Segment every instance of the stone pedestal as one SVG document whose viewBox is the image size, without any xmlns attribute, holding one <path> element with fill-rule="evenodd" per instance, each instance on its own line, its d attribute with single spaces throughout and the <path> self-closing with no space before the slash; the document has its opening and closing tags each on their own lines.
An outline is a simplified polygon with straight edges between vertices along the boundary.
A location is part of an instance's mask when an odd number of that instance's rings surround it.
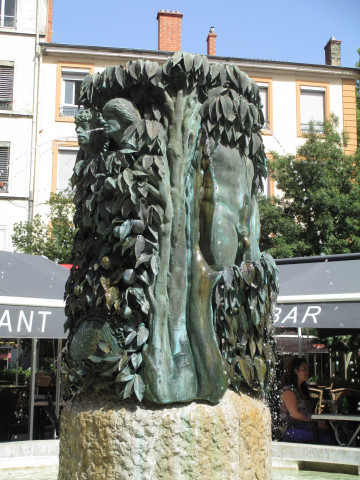
<svg viewBox="0 0 360 480">
<path fill-rule="evenodd" d="M 59 480 L 241 480 L 271 480 L 271 423 L 269 410 L 263 403 L 246 395 L 227 391 L 223 399 L 216 405 L 198 403 L 180 404 L 169 406 L 146 406 L 139 404 L 120 402 L 115 399 L 101 396 L 76 400 L 63 410 L 61 422 Z"/>
</svg>

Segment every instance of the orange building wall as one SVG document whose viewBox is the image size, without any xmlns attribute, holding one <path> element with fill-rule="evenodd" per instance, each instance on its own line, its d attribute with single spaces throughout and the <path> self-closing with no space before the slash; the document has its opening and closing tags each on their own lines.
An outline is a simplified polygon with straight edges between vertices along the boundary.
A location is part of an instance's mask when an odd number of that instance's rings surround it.
<svg viewBox="0 0 360 480">
<path fill-rule="evenodd" d="M 345 148 L 345 154 L 352 154 L 356 152 L 357 148 L 357 132 L 356 109 L 355 80 L 343 79 L 342 82 L 343 110 L 343 129 L 348 135 L 348 142 Z"/>
</svg>

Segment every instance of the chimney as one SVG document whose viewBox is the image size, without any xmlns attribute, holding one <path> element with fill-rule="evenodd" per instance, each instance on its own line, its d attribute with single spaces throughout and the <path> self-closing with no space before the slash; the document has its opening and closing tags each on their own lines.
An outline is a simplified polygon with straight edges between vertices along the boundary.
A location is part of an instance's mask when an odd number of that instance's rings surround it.
<svg viewBox="0 0 360 480">
<path fill-rule="evenodd" d="M 46 38 L 46 42 L 50 43 L 52 40 L 53 29 L 52 28 L 53 8 L 53 0 L 48 0 L 48 14 L 47 21 Z"/>
<path fill-rule="evenodd" d="M 216 55 L 216 39 L 217 35 L 214 31 L 214 27 L 211 27 L 207 38 L 207 55 Z"/>
<path fill-rule="evenodd" d="M 325 52 L 325 65 L 341 66 L 341 41 L 337 40 L 333 37 L 331 37 L 328 42 L 324 48 Z"/>
<path fill-rule="evenodd" d="M 183 14 L 173 11 L 168 11 L 160 10 L 157 15 L 158 25 L 158 49 L 165 51 L 177 51 L 181 50 L 181 22 Z"/>
</svg>

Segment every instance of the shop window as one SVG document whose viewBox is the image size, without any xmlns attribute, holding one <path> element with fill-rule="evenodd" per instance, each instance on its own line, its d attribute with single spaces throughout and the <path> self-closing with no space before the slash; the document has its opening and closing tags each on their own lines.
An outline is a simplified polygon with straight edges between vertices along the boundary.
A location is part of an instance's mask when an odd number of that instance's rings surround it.
<svg viewBox="0 0 360 480">
<path fill-rule="evenodd" d="M 4 193 L 8 192 L 9 169 L 10 153 L 10 142 L 0 142 L 0 193 Z"/>
<path fill-rule="evenodd" d="M 297 94 L 298 120 L 298 135 L 308 132 L 310 127 L 310 124 L 313 123 L 315 129 L 318 133 L 322 133 L 325 120 L 328 118 L 329 112 L 328 84 L 311 84 L 307 82 L 298 82 Z"/>
<path fill-rule="evenodd" d="M 14 70 L 14 66 L 9 62 L 3 62 L 4 64 L 0 61 L 0 110 L 11 110 L 13 102 L 13 90 Z"/>
<path fill-rule="evenodd" d="M 4 27 L 13 28 L 16 26 L 16 0 L 0 0 L 0 27 Z"/>
<path fill-rule="evenodd" d="M 79 100 L 82 82 L 88 74 L 93 72 L 93 66 L 77 66 L 58 64 L 57 94 L 56 109 L 56 121 L 73 121 L 75 115 L 79 109 Z"/>
</svg>

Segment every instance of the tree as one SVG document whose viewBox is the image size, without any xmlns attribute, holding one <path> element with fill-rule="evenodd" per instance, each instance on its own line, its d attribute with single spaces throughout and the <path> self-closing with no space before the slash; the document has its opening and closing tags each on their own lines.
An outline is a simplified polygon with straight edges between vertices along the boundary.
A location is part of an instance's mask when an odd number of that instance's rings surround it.
<svg viewBox="0 0 360 480">
<path fill-rule="evenodd" d="M 74 211 L 72 199 L 70 191 L 66 190 L 65 192 L 55 193 L 51 193 L 49 200 L 45 203 L 50 206 L 49 222 L 44 221 L 39 214 L 35 215 L 32 221 L 20 222 L 14 225 L 14 232 L 12 236 L 12 241 L 15 249 L 26 254 L 43 255 L 52 260 L 61 263 L 71 263 L 71 255 L 72 245 L 75 233 L 75 228 L 72 222 Z"/>
<path fill-rule="evenodd" d="M 358 79 L 355 83 L 356 93 L 356 103 L 357 123 L 357 141 L 358 149 L 360 146 L 360 82 Z M 354 65 L 358 68 L 360 68 L 360 60 Z M 360 47 L 357 51 L 360 58 Z"/>
<path fill-rule="evenodd" d="M 279 198 L 261 199 L 259 203 L 262 228 L 260 246 L 276 258 L 285 257 L 348 253 L 360 251 L 360 156 L 359 152 L 354 156 L 345 156 L 343 149 L 343 137 L 337 132 L 338 120 L 333 116 L 325 123 L 323 136 L 316 132 L 312 124 L 305 143 L 298 148 L 296 156 L 273 153 L 274 160 L 269 164 L 269 172 L 284 195 Z"/>
</svg>

